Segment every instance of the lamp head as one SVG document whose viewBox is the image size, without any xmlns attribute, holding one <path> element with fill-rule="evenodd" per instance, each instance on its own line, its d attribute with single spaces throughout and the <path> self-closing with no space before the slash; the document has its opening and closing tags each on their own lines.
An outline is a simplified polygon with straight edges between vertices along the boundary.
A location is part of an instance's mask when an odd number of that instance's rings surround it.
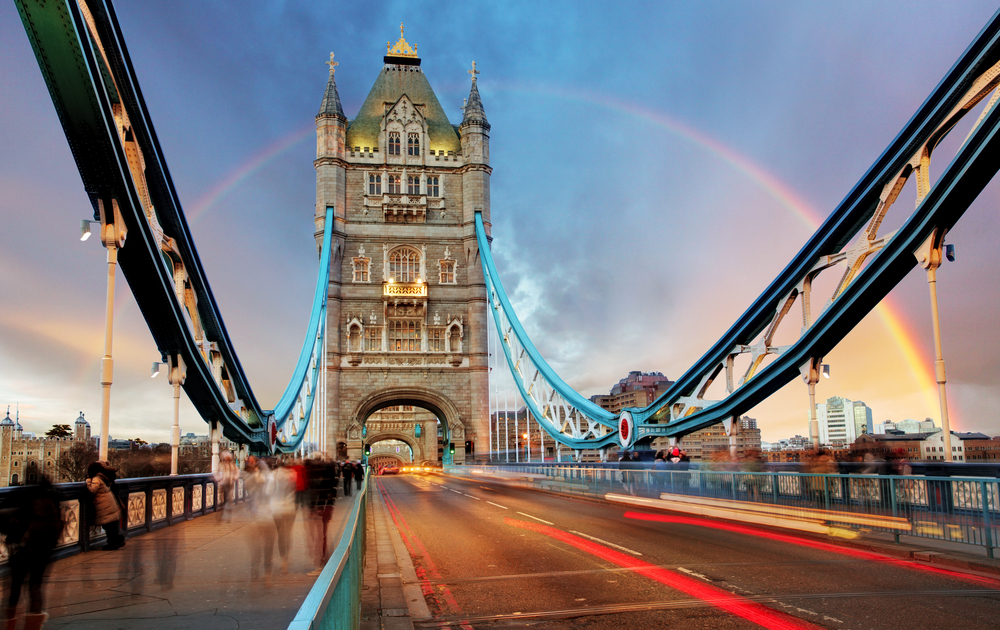
<svg viewBox="0 0 1000 630">
<path fill-rule="evenodd" d="M 830 372 L 830 368 L 829 364 L 823 364 L 821 365 L 822 373 L 823 377 L 828 379 L 831 377 Z"/>
<path fill-rule="evenodd" d="M 161 363 L 159 362 L 154 362 L 152 363 L 151 374 L 151 378 L 154 378 L 158 375 L 160 371 L 160 367 Z"/>
<path fill-rule="evenodd" d="M 82 220 L 81 225 L 81 235 L 80 240 L 85 241 L 91 236 L 90 221 L 86 220 Z"/>
</svg>

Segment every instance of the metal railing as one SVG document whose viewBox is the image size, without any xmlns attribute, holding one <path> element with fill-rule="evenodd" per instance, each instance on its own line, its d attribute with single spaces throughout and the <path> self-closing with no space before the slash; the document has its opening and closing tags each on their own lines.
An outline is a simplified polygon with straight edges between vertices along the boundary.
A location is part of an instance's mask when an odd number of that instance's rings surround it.
<svg viewBox="0 0 1000 630">
<path fill-rule="evenodd" d="M 897 543 L 902 535 L 983 546 L 991 559 L 1000 533 L 1000 480 L 993 478 L 971 478 L 906 475 L 832 474 L 725 471 L 697 469 L 652 470 L 530 465 L 512 466 L 496 465 L 484 466 L 470 465 L 444 468 L 447 474 L 481 478 L 491 477 L 524 486 L 552 491 L 601 497 L 611 494 L 665 500 L 666 504 L 654 504 L 669 509 L 670 501 L 679 505 L 709 499 L 717 506 L 780 518 L 816 521 L 848 529 L 889 532 Z"/>
<path fill-rule="evenodd" d="M 223 496 L 212 474 L 185 475 L 122 479 L 115 482 L 114 491 L 125 508 L 125 526 L 121 531 L 129 538 L 215 512 L 223 502 Z M 60 508 L 63 524 L 63 531 L 54 553 L 56 559 L 87 551 L 104 544 L 106 537 L 102 528 L 92 524 L 91 509 L 93 497 L 84 482 L 55 484 L 54 489 L 61 495 Z M 29 490 L 30 486 L 0 488 L 0 511 L 17 503 L 18 494 Z M 9 557 L 4 535 L 0 535 L 0 564 L 6 564 Z M 235 489 L 235 502 L 244 501 L 243 482 L 239 480 Z"/>
<path fill-rule="evenodd" d="M 370 474 L 366 474 L 365 482 L 349 516 L 339 543 L 309 592 L 292 622 L 288 625 L 288 630 L 339 630 L 344 629 L 357 630 L 360 626 L 361 608 L 361 595 L 364 579 L 364 561 L 366 538 L 366 500 Z"/>
</svg>

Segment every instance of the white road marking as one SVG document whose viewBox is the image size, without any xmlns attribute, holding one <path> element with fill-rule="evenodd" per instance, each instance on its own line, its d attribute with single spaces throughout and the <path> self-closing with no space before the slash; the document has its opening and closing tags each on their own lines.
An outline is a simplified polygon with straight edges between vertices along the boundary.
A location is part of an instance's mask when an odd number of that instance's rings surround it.
<svg viewBox="0 0 1000 630">
<path fill-rule="evenodd" d="M 578 531 L 570 530 L 572 534 L 575 534 L 591 540 L 626 552 L 638 556 L 642 556 L 641 553 L 619 545 L 601 539 Z"/>
<path fill-rule="evenodd" d="M 506 509 L 510 509 L 506 507 L 492 502 L 491 501 L 487 501 L 487 503 L 506 510 Z"/>
<path fill-rule="evenodd" d="M 449 488 L 447 489 L 455 493 L 460 494 L 464 494 L 460 492 L 460 491 Z"/>
<path fill-rule="evenodd" d="M 475 496 L 463 493 L 464 495 L 470 498 L 472 498 L 476 500 L 481 500 L 481 499 Z"/>
<path fill-rule="evenodd" d="M 689 575 L 697 577 L 707 582 L 711 582 L 712 580 L 706 576 L 683 567 L 678 567 L 677 570 L 685 573 Z"/>
<path fill-rule="evenodd" d="M 555 524 L 551 522 L 550 522 L 523 512 L 517 512 L 517 513 L 545 524 L 552 526 Z"/>
</svg>

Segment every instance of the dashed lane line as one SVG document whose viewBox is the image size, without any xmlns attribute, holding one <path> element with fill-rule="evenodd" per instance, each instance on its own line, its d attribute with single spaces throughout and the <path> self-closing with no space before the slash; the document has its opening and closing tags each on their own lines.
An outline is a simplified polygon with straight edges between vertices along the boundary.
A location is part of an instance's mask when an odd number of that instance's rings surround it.
<svg viewBox="0 0 1000 630">
<path fill-rule="evenodd" d="M 523 512 L 517 512 L 517 513 L 545 524 L 552 526 L 555 524 L 553 523 Z"/>
<path fill-rule="evenodd" d="M 590 535 L 574 530 L 569 530 L 574 534 L 588 539 L 620 550 L 636 556 L 642 556 L 642 553 L 630 549 Z"/>
<path fill-rule="evenodd" d="M 463 495 L 476 500 L 481 500 L 480 498 L 473 495 L 462 493 L 465 494 Z"/>
<path fill-rule="evenodd" d="M 490 501 L 487 501 L 487 503 L 506 510 L 509 509 L 508 507 L 497 504 Z"/>
<path fill-rule="evenodd" d="M 677 570 L 687 574 L 701 579 L 707 582 L 711 582 L 712 580 L 706 576 L 689 569 L 682 567 L 677 567 Z"/>
</svg>

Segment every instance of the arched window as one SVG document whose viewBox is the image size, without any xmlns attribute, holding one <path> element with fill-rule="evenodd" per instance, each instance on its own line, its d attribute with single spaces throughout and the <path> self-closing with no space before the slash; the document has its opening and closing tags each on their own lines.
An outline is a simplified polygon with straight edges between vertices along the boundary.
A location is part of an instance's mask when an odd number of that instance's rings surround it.
<svg viewBox="0 0 1000 630">
<path fill-rule="evenodd" d="M 14 486 L 18 485 L 19 478 L 17 474 L 13 474 L 11 477 L 11 481 L 9 485 Z"/>
<path fill-rule="evenodd" d="M 369 174 L 369 195 L 382 195 L 382 184 L 381 175 L 375 174 Z"/>
<path fill-rule="evenodd" d="M 419 176 L 409 175 L 407 178 L 407 195 L 420 195 L 420 180 Z"/>
<path fill-rule="evenodd" d="M 389 278 L 396 282 L 413 282 L 419 277 L 420 267 L 420 254 L 415 249 L 407 248 L 400 248 L 390 253 L 389 258 Z"/>
<path fill-rule="evenodd" d="M 427 195 L 431 197 L 440 197 L 439 176 L 428 176 L 427 179 Z"/>
<path fill-rule="evenodd" d="M 401 149 L 400 132 L 389 132 L 388 151 L 389 155 L 401 155 Z"/>
<path fill-rule="evenodd" d="M 402 194 L 401 176 L 397 174 L 390 174 L 387 176 L 388 184 L 388 194 Z"/>
<path fill-rule="evenodd" d="M 415 133 L 408 133 L 408 141 L 407 145 L 408 149 L 408 156 L 419 156 L 420 150 L 419 134 Z"/>
</svg>

